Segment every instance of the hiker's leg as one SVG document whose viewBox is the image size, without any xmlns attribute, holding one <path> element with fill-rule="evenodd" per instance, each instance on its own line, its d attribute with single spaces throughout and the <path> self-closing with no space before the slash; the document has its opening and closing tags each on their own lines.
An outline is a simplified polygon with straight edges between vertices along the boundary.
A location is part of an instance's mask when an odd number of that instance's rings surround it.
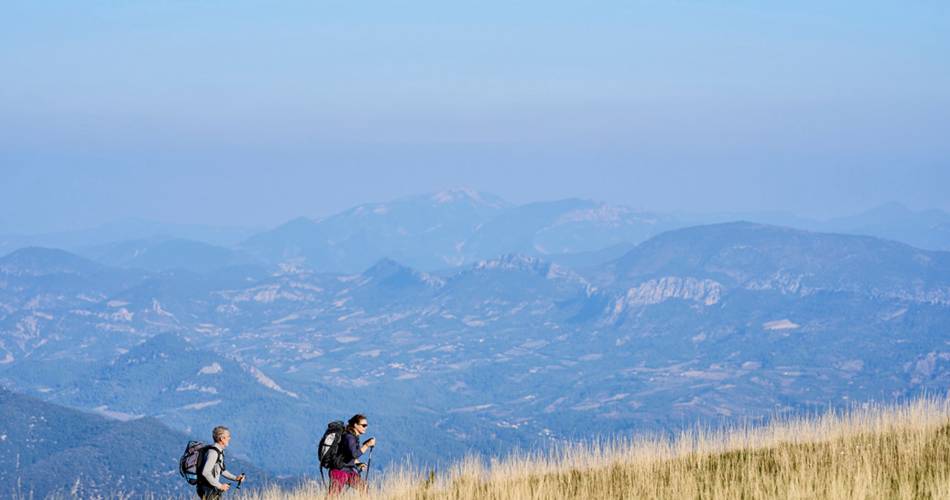
<svg viewBox="0 0 950 500">
<path fill-rule="evenodd" d="M 348 485 L 352 488 L 358 491 L 362 492 L 366 492 L 368 489 L 368 484 L 362 478 L 358 473 L 354 472 L 349 478 Z"/>
<path fill-rule="evenodd" d="M 329 495 L 335 495 L 341 493 L 348 482 L 348 476 L 346 472 L 341 470 L 329 470 L 329 477 L 330 482 L 329 487 Z"/>
<path fill-rule="evenodd" d="M 196 487 L 196 491 L 197 497 L 201 500 L 208 500 L 211 498 L 210 496 L 213 491 L 213 488 L 208 488 L 201 485 Z"/>
</svg>

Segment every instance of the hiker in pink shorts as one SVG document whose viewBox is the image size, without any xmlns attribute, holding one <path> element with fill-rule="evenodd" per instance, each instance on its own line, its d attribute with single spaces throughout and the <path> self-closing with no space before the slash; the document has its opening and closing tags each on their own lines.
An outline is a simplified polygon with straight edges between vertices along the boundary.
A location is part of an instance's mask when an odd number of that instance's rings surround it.
<svg viewBox="0 0 950 500">
<path fill-rule="evenodd" d="M 359 460 L 364 453 L 375 445 L 375 438 L 371 438 L 360 444 L 359 437 L 365 433 L 368 426 L 367 418 L 359 413 L 349 419 L 338 450 L 341 466 L 330 470 L 330 494 L 339 494 L 346 486 L 362 491 L 367 490 L 367 484 L 360 476 L 360 471 L 366 469 L 367 465 Z"/>
</svg>

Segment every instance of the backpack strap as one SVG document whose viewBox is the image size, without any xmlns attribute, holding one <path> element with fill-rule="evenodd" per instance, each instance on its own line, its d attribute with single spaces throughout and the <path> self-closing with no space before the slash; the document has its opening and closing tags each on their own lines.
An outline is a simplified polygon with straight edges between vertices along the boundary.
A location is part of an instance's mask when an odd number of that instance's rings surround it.
<svg viewBox="0 0 950 500">
<path fill-rule="evenodd" d="M 216 463 L 222 465 L 222 470 L 224 467 L 224 452 L 223 450 L 219 450 L 212 445 L 209 445 L 206 450 L 206 455 L 207 457 L 207 452 L 213 449 L 217 454 L 217 456 Z"/>
</svg>

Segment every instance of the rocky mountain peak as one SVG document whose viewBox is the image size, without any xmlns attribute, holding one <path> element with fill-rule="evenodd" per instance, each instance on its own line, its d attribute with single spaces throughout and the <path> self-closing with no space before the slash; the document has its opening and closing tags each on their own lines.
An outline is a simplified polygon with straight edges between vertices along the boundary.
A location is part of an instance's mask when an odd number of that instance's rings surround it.
<svg viewBox="0 0 950 500">
<path fill-rule="evenodd" d="M 483 193 L 466 187 L 445 190 L 433 194 L 429 196 L 430 201 L 440 204 L 467 203 L 474 205 L 501 209 L 509 205 L 506 201 L 499 197 L 488 193 Z"/>
</svg>

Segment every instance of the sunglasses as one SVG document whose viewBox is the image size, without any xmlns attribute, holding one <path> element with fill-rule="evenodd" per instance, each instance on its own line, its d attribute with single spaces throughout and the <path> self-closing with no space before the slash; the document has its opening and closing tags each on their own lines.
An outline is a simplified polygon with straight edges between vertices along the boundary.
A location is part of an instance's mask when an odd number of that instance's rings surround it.
<svg viewBox="0 0 950 500">
<path fill-rule="evenodd" d="M 356 425 L 358 425 L 364 429 L 368 427 L 368 423 L 360 423 Z"/>
</svg>

